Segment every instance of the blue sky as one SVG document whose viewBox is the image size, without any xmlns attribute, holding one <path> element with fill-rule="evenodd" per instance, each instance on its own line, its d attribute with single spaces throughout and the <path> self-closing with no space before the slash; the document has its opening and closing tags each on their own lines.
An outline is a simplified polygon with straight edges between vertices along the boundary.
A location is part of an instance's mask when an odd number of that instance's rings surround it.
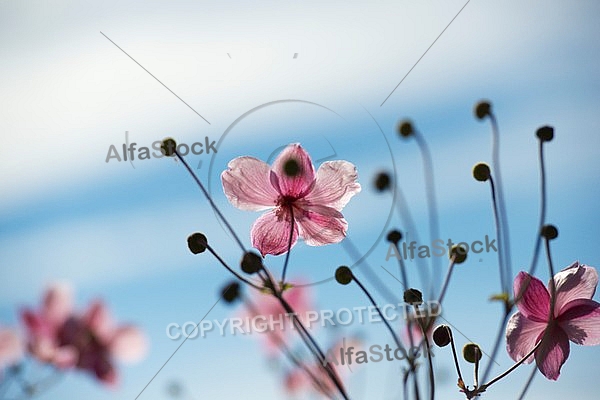
<svg viewBox="0 0 600 400">
<path fill-rule="evenodd" d="M 19 307 L 36 305 L 47 283 L 66 280 L 75 287 L 80 308 L 96 297 L 104 297 L 120 320 L 135 322 L 146 330 L 152 347 L 143 363 L 122 367 L 123 381 L 118 393 L 105 390 L 83 374 L 72 374 L 39 399 L 78 398 L 83 394 L 94 399 L 134 399 L 180 343 L 166 338 L 166 325 L 200 319 L 216 301 L 219 289 L 230 277 L 208 255 L 194 256 L 186 249 L 187 235 L 202 230 L 225 258 L 235 264 L 240 255 L 181 164 L 168 159 L 105 163 L 109 146 L 124 143 L 125 136 L 143 146 L 170 135 L 183 143 L 222 139 L 218 154 L 187 157 L 201 179 L 209 185 L 215 200 L 249 247 L 249 227 L 260 214 L 233 209 L 222 193 L 218 177 L 230 159 L 247 154 L 266 160 L 282 145 L 300 141 L 315 159 L 345 159 L 356 164 L 363 189 L 344 210 L 350 237 L 381 279 L 400 295 L 402 291 L 379 266 L 394 268 L 393 261 L 386 262 L 387 245 L 376 240 L 387 227 L 401 223 L 389 196 L 374 193 L 372 182 L 375 172 L 394 169 L 416 220 L 422 241 L 429 237 L 421 160 L 415 143 L 401 140 L 393 130 L 400 119 L 410 117 L 426 139 L 433 154 L 442 239 L 473 241 L 494 233 L 488 187 L 471 179 L 471 168 L 477 161 L 491 161 L 490 125 L 474 120 L 471 107 L 481 98 L 491 99 L 500 124 L 502 172 L 510 226 L 513 271 L 524 270 L 530 261 L 539 208 L 539 178 L 535 130 L 546 123 L 555 126 L 555 138 L 546 148 L 548 187 L 548 220 L 557 225 L 561 234 L 553 246 L 557 270 L 576 260 L 598 267 L 600 256 L 596 243 L 600 235 L 598 134 L 599 83 L 598 3 L 591 1 L 559 2 L 471 1 L 384 105 L 380 105 L 463 5 L 462 1 L 390 2 L 149 2 L 141 6 L 133 2 L 4 2 L 0 6 L 0 132 L 3 144 L 0 148 L 0 253 L 3 257 L 0 284 L 0 324 L 14 324 Z M 213 336 L 187 341 L 139 398 L 164 400 L 169 382 L 182 382 L 191 398 L 283 398 L 279 382 L 253 338 Z M 499 290 L 495 257 L 486 253 L 456 268 L 444 308 L 444 316 L 484 349 L 492 343 L 501 309 L 486 299 Z M 595 397 L 597 373 L 594 368 L 600 348 L 574 346 L 558 383 L 536 377 L 529 399 L 574 395 L 585 400 Z M 292 253 L 289 276 L 320 280 L 331 276 L 338 265 L 353 263 L 340 245 L 312 248 L 300 243 Z M 353 398 L 394 398 L 397 366 L 380 363 L 352 373 L 348 388 Z M 341 287 L 331 282 L 313 288 L 320 310 L 367 304 L 356 287 Z M 489 399 L 514 398 L 530 370 L 524 367 L 485 395 Z M 456 398 L 450 354 L 439 350 L 436 361 L 447 378 L 439 381 L 439 399 Z M 338 336 L 361 332 L 369 344 L 389 340 L 381 324 L 335 330 Z M 209 121 L 209 125 L 101 35 L 102 31 Z M 207 318 L 220 320 L 237 312 L 219 303 Z M 266 103 L 288 99 L 303 100 L 266 105 L 231 125 L 246 112 Z M 512 364 L 501 349 L 496 373 Z M 322 331 L 316 336 L 325 344 L 335 333 Z M 409 263 L 409 279 L 417 281 L 416 265 Z M 539 263 L 538 276 L 547 282 L 545 263 Z M 280 272 L 280 257 L 268 261 Z"/>
</svg>

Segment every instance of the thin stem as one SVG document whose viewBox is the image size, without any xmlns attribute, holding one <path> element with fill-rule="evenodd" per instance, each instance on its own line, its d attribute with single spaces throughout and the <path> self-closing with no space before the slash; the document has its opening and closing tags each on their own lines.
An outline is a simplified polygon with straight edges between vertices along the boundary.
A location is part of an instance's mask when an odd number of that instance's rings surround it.
<svg viewBox="0 0 600 400">
<path fill-rule="evenodd" d="M 397 201 L 395 202 L 396 208 L 406 228 L 406 232 L 404 232 L 405 239 L 407 242 L 410 231 L 414 233 L 413 235 L 416 242 L 420 243 L 418 232 L 407 202 L 399 185 L 395 182 L 395 193 Z M 422 258 L 418 257 L 416 259 L 418 273 L 422 287 L 426 287 L 430 282 L 430 275 L 426 264 Z M 429 293 L 429 297 L 433 298 L 433 293 Z M 399 247 L 397 251 L 400 251 Z"/>
<path fill-rule="evenodd" d="M 408 400 L 408 379 L 410 376 L 410 372 L 411 371 L 408 370 L 404 371 L 403 380 L 403 396 L 404 400 Z"/>
<path fill-rule="evenodd" d="M 484 384 L 479 388 L 478 392 L 482 392 L 486 390 L 493 384 L 502 379 L 512 372 L 522 364 L 530 357 L 531 357 L 541 344 L 544 339 L 544 336 L 534 347 L 531 351 L 520 360 L 507 370 L 501 374 L 496 377 L 486 384 Z"/>
<path fill-rule="evenodd" d="M 489 180 L 490 184 L 492 201 L 494 218 L 496 231 L 496 235 L 498 243 L 498 253 L 499 271 L 501 283 L 501 289 L 502 293 L 507 293 L 507 278 L 505 274 L 505 263 L 503 249 L 504 251 L 504 243 L 502 233 L 502 228 L 500 219 L 500 215 L 497 195 L 493 177 L 490 174 Z"/>
<path fill-rule="evenodd" d="M 556 284 L 554 278 L 554 269 L 551 255 L 550 246 L 550 240 L 547 238 L 545 238 L 545 246 L 547 258 L 550 277 L 549 280 L 550 280 L 549 284 L 550 288 L 550 310 L 549 321 L 554 321 L 554 310 L 556 299 Z"/>
<path fill-rule="evenodd" d="M 346 237 L 342 242 L 342 246 L 351 258 L 357 262 L 359 266 L 363 265 L 365 267 L 360 269 L 365 275 L 381 296 L 385 298 L 390 303 L 395 304 L 399 302 L 399 299 L 393 294 L 379 277 L 372 270 L 371 265 L 365 260 L 367 259 L 362 260 L 356 247 L 350 237 Z"/>
<path fill-rule="evenodd" d="M 505 332 L 504 328 L 510 314 L 510 311 L 505 308 L 505 311 L 501 320 L 499 326 L 490 358 L 489 362 L 486 366 L 483 376 L 482 381 L 486 381 L 489 376 L 494 363 L 495 363 L 495 359 L 500 348 L 500 344 L 503 338 L 504 338 Z"/>
<path fill-rule="evenodd" d="M 419 323 L 423 336 L 425 342 L 429 367 L 430 391 L 430 400 L 434 400 L 435 396 L 435 381 L 434 372 L 429 341 L 428 339 L 427 332 L 422 319 L 418 319 Z M 414 304 L 415 311 L 419 314 L 419 308 L 417 304 Z"/>
<path fill-rule="evenodd" d="M 290 231 L 287 250 L 284 263 L 281 281 L 282 287 L 285 282 L 286 273 L 289 261 L 290 254 L 293 241 L 293 237 L 295 225 L 293 210 L 293 206 L 289 206 L 290 218 Z"/>
<path fill-rule="evenodd" d="M 454 267 L 455 263 L 456 255 L 452 255 L 447 271 L 441 290 L 440 294 L 438 298 L 438 303 L 441 304 L 444 298 L 447 288 L 449 285 L 450 280 Z"/>
<path fill-rule="evenodd" d="M 475 357 L 474 376 L 474 386 L 476 389 L 479 385 L 479 369 L 480 359 L 481 353 L 478 348 L 475 348 L 475 353 L 476 351 Z"/>
<path fill-rule="evenodd" d="M 381 311 L 373 298 L 367 290 L 359 280 L 353 275 L 353 279 L 364 293 L 375 308 L 389 331 L 397 346 L 397 347 L 401 349 L 404 355 L 408 359 L 407 352 L 389 323 Z"/>
<path fill-rule="evenodd" d="M 418 381 L 418 377 L 415 369 L 411 369 L 411 374 L 412 372 L 414 386 L 415 400 L 420 400 L 420 391 Z M 415 367 L 410 367 L 413 368 Z"/>
<path fill-rule="evenodd" d="M 220 263 L 222 265 L 239 280 L 249 285 L 258 290 L 262 290 L 262 287 L 259 286 L 253 282 L 242 276 L 231 268 L 228 265 L 216 252 L 208 243 L 204 243 L 204 244 L 209 251 Z"/>
<path fill-rule="evenodd" d="M 179 159 L 195 181 L 209 202 L 212 208 L 223 222 L 226 226 L 229 231 L 232 235 L 242 251 L 245 252 L 246 250 L 243 244 L 240 239 L 214 202 L 212 198 L 204 186 L 191 168 L 185 160 L 179 153 L 176 149 L 174 152 L 178 159 Z"/>
<path fill-rule="evenodd" d="M 505 276 L 507 280 L 512 278 L 512 270 L 511 263 L 508 222 L 504 197 L 501 173 L 499 151 L 500 151 L 498 123 L 494 114 L 490 112 L 490 118 L 493 134 L 493 154 L 492 159 L 494 172 L 497 184 L 499 209 L 502 227 L 502 238 L 504 253 L 504 260 Z M 507 289 L 502 289 L 506 292 L 507 292 Z"/>
<path fill-rule="evenodd" d="M 267 330 L 268 334 L 274 339 L 281 352 L 295 365 L 303 370 L 309 377 L 313 382 L 314 385 L 324 393 L 326 388 L 322 381 L 315 376 L 309 368 L 294 355 L 285 342 L 278 333 L 274 330 Z M 251 300 L 245 296 L 241 296 L 250 312 L 255 315 L 259 315 L 258 310 Z"/>
<path fill-rule="evenodd" d="M 459 380 L 459 382 L 464 384 L 464 380 L 463 380 L 459 362 L 458 363 L 458 359 L 454 341 L 452 332 L 449 327 L 448 329 L 448 333 L 450 337 L 450 342 L 454 360 L 456 372 L 457 372 Z"/>
<path fill-rule="evenodd" d="M 415 131 L 414 136 L 422 154 L 424 170 L 428 209 L 430 237 L 432 244 L 434 240 L 440 237 L 439 230 L 439 224 L 437 212 L 433 168 L 433 161 L 428 147 L 423 137 L 419 133 Z M 438 260 L 435 256 L 432 262 L 432 272 L 434 277 L 440 276 L 441 267 Z M 433 288 L 437 287 L 437 279 L 435 278 L 431 280 Z"/>
<path fill-rule="evenodd" d="M 546 189 L 546 180 L 543 145 L 544 141 L 540 140 L 538 150 L 539 150 L 540 172 L 540 215 L 538 227 L 536 234 L 536 241 L 534 247 L 534 251 L 530 267 L 528 271 L 529 275 L 534 275 L 535 269 L 539 256 L 542 238 L 541 233 L 543 227 L 545 223 L 546 207 L 546 196 L 547 198 Z M 528 286 L 530 281 L 527 281 L 523 286 L 513 302 L 514 304 L 518 303 L 521 299 Z"/>
<path fill-rule="evenodd" d="M 534 364 L 532 370 L 532 371 L 525 385 L 522 390 L 518 400 L 523 400 L 533 380 L 536 375 L 537 369 L 537 365 Z"/>
<path fill-rule="evenodd" d="M 313 347 L 317 354 L 319 363 L 326 371 L 332 381 L 336 386 L 341 395 L 346 399 L 349 399 L 336 373 L 326 359 L 325 355 L 317 343 L 299 319 L 294 311 L 289 304 L 283 297 L 281 293 L 276 293 L 275 295 L 288 314 L 291 314 L 295 325 L 299 328 L 298 332 L 302 332 L 301 337 L 303 334 Z"/>
<path fill-rule="evenodd" d="M 403 290 L 405 290 L 410 287 L 409 284 L 407 276 L 406 271 L 405 265 L 402 256 L 398 257 L 398 261 L 401 278 L 402 280 Z"/>
</svg>

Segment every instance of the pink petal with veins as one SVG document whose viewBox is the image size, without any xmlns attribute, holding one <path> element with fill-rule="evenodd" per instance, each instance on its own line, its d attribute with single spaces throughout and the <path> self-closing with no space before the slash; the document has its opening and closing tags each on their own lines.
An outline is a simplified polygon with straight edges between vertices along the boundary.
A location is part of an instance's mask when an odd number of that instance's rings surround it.
<svg viewBox="0 0 600 400">
<path fill-rule="evenodd" d="M 277 176 L 280 190 L 282 195 L 296 198 L 303 197 L 314 184 L 315 176 L 314 166 L 309 155 L 298 143 L 288 145 L 278 156 L 272 165 L 272 169 Z M 285 164 L 291 160 L 295 161 L 298 168 L 297 174 L 293 176 L 288 175 L 285 171 Z"/>
<path fill-rule="evenodd" d="M 521 299 L 517 304 L 518 309 L 526 318 L 535 320 L 539 322 L 543 322 L 547 321 L 549 317 L 550 301 L 550 295 L 542 282 L 538 279 L 525 272 L 520 272 L 515 279 L 513 286 L 515 299 L 519 296 L 524 287 L 526 288 Z"/>
<path fill-rule="evenodd" d="M 264 257 L 267 254 L 278 255 L 287 252 L 289 243 L 291 228 L 291 220 L 289 212 L 284 209 L 280 210 L 272 210 L 265 213 L 255 221 L 251 229 L 251 238 L 253 247 L 257 248 Z M 298 233 L 298 225 L 294 223 L 291 244 L 292 248 L 297 241 Z"/>
<path fill-rule="evenodd" d="M 238 157 L 230 162 L 227 169 L 221 175 L 222 185 L 226 196 L 232 205 L 239 209 L 251 211 L 261 211 L 275 206 L 278 198 L 279 194 L 270 182 L 271 169 L 268 164 L 253 157 Z"/>
<path fill-rule="evenodd" d="M 111 354 L 120 360 L 128 363 L 140 361 L 146 354 L 148 345 L 146 338 L 140 330 L 133 326 L 129 325 L 127 326 L 123 326 L 117 329 L 113 338 L 110 343 L 110 348 Z"/>
<path fill-rule="evenodd" d="M 569 267 L 557 273 L 554 278 L 556 289 L 555 315 L 559 315 L 565 305 L 571 301 L 578 299 L 591 299 L 595 292 L 596 287 L 598 283 L 598 274 L 595 269 L 576 262 Z"/>
<path fill-rule="evenodd" d="M 569 302 L 565 305 L 561 314 L 557 320 L 560 326 L 568 336 L 570 340 L 577 344 L 584 345 L 596 345 L 600 344 L 600 303 L 594 301 L 589 299 L 580 299 Z"/>
<path fill-rule="evenodd" d="M 330 161 L 322 164 L 317 171 L 315 186 L 305 198 L 308 201 L 312 204 L 319 204 L 326 205 L 339 211 L 341 211 L 353 196 L 361 191 L 361 185 L 357 182 L 358 176 L 355 165 L 345 161 Z"/>
<path fill-rule="evenodd" d="M 544 331 L 547 323 L 534 321 L 524 317 L 522 313 L 517 312 L 509 319 L 506 330 L 507 351 L 510 357 L 515 361 L 519 361 L 531 351 L 535 346 L 540 336 Z M 533 360 L 533 356 L 524 361 L 530 364 Z"/>
<path fill-rule="evenodd" d="M 535 357 L 538 368 L 546 378 L 553 380 L 557 380 L 560 374 L 561 368 L 570 354 L 569 340 L 566 333 L 558 327 L 554 327 L 553 329 L 549 329 L 540 346 L 535 353 Z"/>
<path fill-rule="evenodd" d="M 307 245 L 316 246 L 340 242 L 345 238 L 348 224 L 344 218 L 340 218 L 341 214 L 333 208 L 323 207 L 312 207 L 311 210 L 305 212 L 302 218 L 298 220 L 300 235 L 304 240 Z M 313 210 L 318 210 L 318 212 L 312 211 Z"/>
</svg>

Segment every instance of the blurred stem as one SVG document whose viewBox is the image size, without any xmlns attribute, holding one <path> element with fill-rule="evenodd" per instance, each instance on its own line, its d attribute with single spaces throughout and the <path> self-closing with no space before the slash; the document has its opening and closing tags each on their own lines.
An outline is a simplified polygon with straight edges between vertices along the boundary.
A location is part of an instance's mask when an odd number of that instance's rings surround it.
<svg viewBox="0 0 600 400">
<path fill-rule="evenodd" d="M 433 164 L 432 157 L 426 142 L 420 133 L 415 130 L 414 136 L 422 154 L 425 178 L 429 219 L 430 240 L 432 244 L 434 240 L 440 237 L 439 230 L 439 222 L 437 212 L 437 208 L 435 192 L 434 175 Z M 439 276 L 441 267 L 438 262 L 438 258 L 434 257 L 432 261 L 432 273 L 434 277 Z M 433 278 L 431 282 L 433 288 L 437 287 L 437 278 Z M 432 288 L 432 293 L 435 291 Z"/>
<path fill-rule="evenodd" d="M 223 222 L 236 241 L 242 252 L 247 252 L 243 244 L 240 239 L 227 220 L 223 215 L 204 186 L 200 180 L 185 160 L 179 153 L 176 149 L 174 152 L 176 156 L 182 163 L 187 170 L 195 181 L 209 202 L 212 208 Z"/>
<path fill-rule="evenodd" d="M 536 374 L 537 370 L 537 365 L 534 364 L 533 367 L 532 371 L 525 385 L 522 390 L 518 400 L 523 400 Z"/>
</svg>

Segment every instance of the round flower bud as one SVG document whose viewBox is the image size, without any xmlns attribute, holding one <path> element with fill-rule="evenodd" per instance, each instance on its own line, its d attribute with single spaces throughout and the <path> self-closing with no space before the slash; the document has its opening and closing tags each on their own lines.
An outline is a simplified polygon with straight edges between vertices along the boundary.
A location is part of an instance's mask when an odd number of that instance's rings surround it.
<svg viewBox="0 0 600 400">
<path fill-rule="evenodd" d="M 401 136 L 406 138 L 407 137 L 411 136 L 414 132 L 412 124 L 413 123 L 409 120 L 404 120 L 403 122 L 402 120 L 398 127 L 398 132 Z"/>
<path fill-rule="evenodd" d="M 547 142 L 552 140 L 554 135 L 554 128 L 550 126 L 542 126 L 536 131 L 536 135 L 541 141 L 546 142 Z"/>
<path fill-rule="evenodd" d="M 171 157 L 174 157 L 176 153 L 177 144 L 175 140 L 172 138 L 167 138 L 165 139 L 164 139 L 161 145 L 161 151 L 163 155 Z"/>
<path fill-rule="evenodd" d="M 472 171 L 473 173 L 473 177 L 478 181 L 483 182 L 488 180 L 489 179 L 491 174 L 489 166 L 485 163 L 481 162 L 483 163 L 479 163 L 474 166 Z"/>
<path fill-rule="evenodd" d="M 451 259 L 454 255 L 454 260 L 455 264 L 460 264 L 464 262 L 466 260 L 468 251 L 465 247 L 457 245 L 455 245 L 451 248 L 449 256 Z"/>
<path fill-rule="evenodd" d="M 476 104 L 474 111 L 476 118 L 480 120 L 484 119 L 487 116 L 491 114 L 491 106 L 490 102 L 484 100 Z"/>
<path fill-rule="evenodd" d="M 558 231 L 555 226 L 551 224 L 547 224 L 542 227 L 541 234 L 543 237 L 549 240 L 552 240 L 558 237 Z"/>
<path fill-rule="evenodd" d="M 440 347 L 444 347 L 448 345 L 451 341 L 451 333 L 450 328 L 446 325 L 440 325 L 434 330 L 433 335 L 433 340 L 436 345 Z"/>
<path fill-rule="evenodd" d="M 482 353 L 480 348 L 477 344 L 473 343 L 468 343 L 464 345 L 463 350 L 463 357 L 467 362 L 472 363 L 478 362 L 482 357 Z"/>
<path fill-rule="evenodd" d="M 410 304 L 415 305 L 419 305 L 423 303 L 422 293 L 418 290 L 413 288 L 408 288 L 404 293 L 404 302 Z"/>
<path fill-rule="evenodd" d="M 348 284 L 352 281 L 353 277 L 352 271 L 346 266 L 341 266 L 336 270 L 335 274 L 335 278 L 337 282 L 343 285 L 347 285 Z"/>
<path fill-rule="evenodd" d="M 387 241 L 389 241 L 391 243 L 398 244 L 399 242 L 402 238 L 402 234 L 400 231 L 396 230 L 393 230 L 389 232 L 387 236 Z"/>
<path fill-rule="evenodd" d="M 198 254 L 203 252 L 206 250 L 208 242 L 206 236 L 201 233 L 194 233 L 187 238 L 188 247 L 193 254 Z"/>
<path fill-rule="evenodd" d="M 283 169 L 285 174 L 290 177 L 294 177 L 298 175 L 301 171 L 299 170 L 301 169 L 299 164 L 296 159 L 290 158 L 284 164 Z"/>
<path fill-rule="evenodd" d="M 381 192 L 390 188 L 391 184 L 391 179 L 389 174 L 385 172 L 381 172 L 376 175 L 374 184 L 376 189 Z"/>
<path fill-rule="evenodd" d="M 241 267 L 242 271 L 248 274 L 253 274 L 257 272 L 262 269 L 263 263 L 262 265 L 262 260 L 260 256 L 254 252 L 246 252 L 243 257 L 241 261 Z"/>
<path fill-rule="evenodd" d="M 223 287 L 221 294 L 222 298 L 228 303 L 232 303 L 239 298 L 240 292 L 240 287 L 239 283 L 235 282 L 233 282 Z"/>
</svg>

